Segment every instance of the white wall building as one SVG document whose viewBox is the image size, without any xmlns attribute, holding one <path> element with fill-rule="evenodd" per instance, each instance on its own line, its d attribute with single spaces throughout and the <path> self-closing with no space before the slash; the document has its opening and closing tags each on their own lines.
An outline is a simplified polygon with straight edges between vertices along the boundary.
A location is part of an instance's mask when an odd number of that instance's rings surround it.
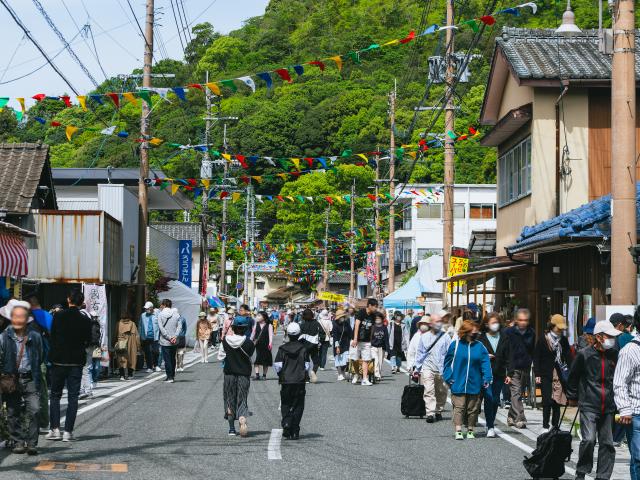
<svg viewBox="0 0 640 480">
<path fill-rule="evenodd" d="M 409 184 L 403 189 L 398 188 L 396 195 L 400 196 L 395 212 L 402 210 L 402 219 L 396 222 L 396 265 L 400 265 L 400 272 L 417 265 L 418 261 L 434 254 L 443 255 L 443 209 L 444 195 L 427 194 L 430 190 L 435 191 L 442 188 L 442 185 L 426 184 Z M 454 188 L 454 246 L 467 248 L 472 230 L 496 229 L 496 184 L 457 184 Z M 418 195 L 411 193 L 416 191 Z"/>
</svg>

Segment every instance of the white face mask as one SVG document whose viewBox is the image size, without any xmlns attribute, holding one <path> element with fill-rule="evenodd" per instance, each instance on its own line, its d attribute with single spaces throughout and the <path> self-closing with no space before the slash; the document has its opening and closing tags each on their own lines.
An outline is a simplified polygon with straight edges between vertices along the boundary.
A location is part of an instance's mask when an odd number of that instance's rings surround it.
<svg viewBox="0 0 640 480">
<path fill-rule="evenodd" d="M 434 331 L 440 331 L 442 329 L 443 323 L 441 322 L 436 322 L 432 324 L 432 329 L 433 327 Z"/>
<path fill-rule="evenodd" d="M 419 326 L 421 332 L 427 332 L 429 328 L 429 326 L 427 325 L 422 324 L 421 326 L 420 324 L 420 328 Z"/>
<path fill-rule="evenodd" d="M 489 327 L 488 327 L 491 332 L 498 332 L 500 329 L 500 324 L 498 323 L 492 323 L 494 324 L 490 324 Z"/>
<path fill-rule="evenodd" d="M 615 347 L 616 342 L 615 338 L 606 338 L 602 344 L 602 347 L 606 350 L 610 349 L 614 347 Z"/>
</svg>

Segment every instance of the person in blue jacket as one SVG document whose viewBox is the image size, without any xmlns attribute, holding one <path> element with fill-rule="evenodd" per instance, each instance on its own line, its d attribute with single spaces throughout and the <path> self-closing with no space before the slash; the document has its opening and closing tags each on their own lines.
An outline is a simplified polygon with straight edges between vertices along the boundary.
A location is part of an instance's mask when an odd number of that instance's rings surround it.
<svg viewBox="0 0 640 480">
<path fill-rule="evenodd" d="M 488 388 L 493 379 L 489 354 L 485 346 L 478 341 L 479 333 L 479 326 L 475 321 L 465 320 L 458 332 L 459 340 L 452 342 L 445 357 L 443 379 L 450 386 L 453 409 L 453 421 L 455 428 L 455 440 L 464 440 L 462 429 L 463 423 L 467 425 L 467 439 L 475 439 L 474 430 L 477 422 L 482 394 L 482 389 Z"/>
</svg>

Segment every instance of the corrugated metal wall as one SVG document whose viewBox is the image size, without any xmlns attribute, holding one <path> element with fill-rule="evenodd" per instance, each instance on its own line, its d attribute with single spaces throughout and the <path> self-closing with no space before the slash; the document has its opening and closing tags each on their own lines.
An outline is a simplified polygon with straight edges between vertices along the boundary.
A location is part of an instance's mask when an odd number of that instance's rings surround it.
<svg viewBox="0 0 640 480">
<path fill-rule="evenodd" d="M 160 231 L 152 227 L 148 227 L 147 232 L 147 254 L 158 259 L 160 266 L 168 277 L 174 279 L 178 278 L 179 250 L 179 241 Z"/>
</svg>

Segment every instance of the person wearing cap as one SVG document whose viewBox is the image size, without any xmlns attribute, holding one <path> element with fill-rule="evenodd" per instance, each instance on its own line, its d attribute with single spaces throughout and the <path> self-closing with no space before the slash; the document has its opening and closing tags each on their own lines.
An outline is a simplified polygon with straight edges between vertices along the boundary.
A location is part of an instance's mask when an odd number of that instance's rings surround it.
<svg viewBox="0 0 640 480">
<path fill-rule="evenodd" d="M 334 351 L 334 363 L 338 374 L 337 381 L 345 381 L 345 372 L 349 357 L 349 348 L 351 339 L 353 334 L 348 317 L 348 313 L 344 309 L 338 308 L 335 313 L 335 319 L 334 319 L 331 332 Z"/>
<path fill-rule="evenodd" d="M 212 330 L 211 325 L 207 317 L 207 313 L 203 312 L 198 313 L 198 320 L 196 324 L 196 336 L 197 344 L 199 348 L 201 356 L 201 363 L 208 363 L 208 346 L 209 340 L 211 336 Z"/>
<path fill-rule="evenodd" d="M 569 344 L 565 335 L 567 330 L 567 324 L 564 317 L 559 314 L 553 314 L 547 324 L 544 335 L 538 339 L 533 355 L 533 367 L 536 384 L 540 386 L 543 406 L 543 428 L 545 432 L 549 430 L 551 425 L 558 426 L 560 422 L 560 406 L 566 404 L 566 396 L 564 390 L 571 357 Z"/>
<path fill-rule="evenodd" d="M 593 334 L 596 323 L 595 317 L 590 317 L 587 322 L 583 327 L 582 331 L 582 335 L 578 338 L 574 346 L 575 353 L 585 348 L 589 347 L 593 345 L 595 340 Z"/>
<path fill-rule="evenodd" d="M 283 436 L 289 439 L 299 439 L 301 418 L 303 414 L 306 394 L 305 381 L 311 366 L 308 350 L 304 344 L 299 340 L 301 329 L 297 323 L 293 322 L 287 326 L 287 333 L 289 340 L 278 349 L 274 364 L 274 369 L 278 375 L 281 388 L 280 393 Z"/>
<path fill-rule="evenodd" d="M 159 342 L 163 357 L 166 375 L 165 383 L 174 383 L 175 380 L 176 366 L 177 337 L 181 327 L 180 318 L 177 311 L 172 308 L 172 302 L 166 298 L 161 304 L 162 309 L 159 314 L 158 323 L 160 333 Z"/>
<path fill-rule="evenodd" d="M 596 478 L 605 480 L 611 478 L 615 461 L 615 449 L 612 436 L 612 427 L 616 410 L 613 385 L 617 358 L 616 338 L 621 332 L 614 327 L 609 320 L 597 322 L 594 329 L 595 344 L 579 351 L 570 369 L 567 385 L 567 397 L 571 406 L 578 405 L 580 410 L 580 426 L 582 438 L 580 444 L 575 479 L 583 479 L 592 472 L 594 448 L 597 440 L 599 446 Z"/>
<path fill-rule="evenodd" d="M 144 306 L 144 311 L 141 315 L 138 324 L 138 330 L 140 337 L 141 345 L 143 352 L 148 373 L 154 371 L 161 371 L 158 365 L 159 349 L 159 338 L 160 334 L 158 324 L 158 316 L 154 309 L 153 302 L 147 301 Z"/>
<path fill-rule="evenodd" d="M 389 323 L 388 327 L 389 339 L 389 355 L 392 368 L 391 373 L 396 374 L 399 370 L 403 360 L 406 360 L 406 353 L 409 343 L 409 328 L 407 328 L 403 321 L 402 311 L 396 310 L 393 316 L 393 321 Z"/>
<path fill-rule="evenodd" d="M 452 339 L 443 330 L 443 324 L 440 315 L 434 314 L 431 318 L 430 330 L 421 336 L 418 344 L 414 367 L 414 376 L 417 381 L 418 377 L 424 388 L 424 400 L 426 408 L 426 422 L 431 423 L 441 420 L 447 397 L 447 389 L 443 379 L 444 362 Z"/>
<path fill-rule="evenodd" d="M 418 329 L 416 333 L 412 337 L 409 343 L 406 356 L 407 356 L 406 364 L 408 369 L 413 370 L 417 353 L 418 347 L 421 340 L 421 336 L 428 332 L 430 329 L 431 315 L 425 315 L 419 320 L 417 325 Z"/>
<path fill-rule="evenodd" d="M 234 319 L 229 332 L 225 335 L 218 353 L 218 360 L 224 361 L 223 373 L 224 371 L 223 398 L 225 411 L 224 416 L 229 425 L 229 436 L 236 436 L 235 421 L 239 421 L 239 435 L 245 438 L 248 434 L 247 418 L 249 413 L 247 404 L 252 366 L 251 358 L 255 349 L 254 343 L 246 335 L 250 325 L 249 319 L 245 316 L 239 316 Z"/>
</svg>

